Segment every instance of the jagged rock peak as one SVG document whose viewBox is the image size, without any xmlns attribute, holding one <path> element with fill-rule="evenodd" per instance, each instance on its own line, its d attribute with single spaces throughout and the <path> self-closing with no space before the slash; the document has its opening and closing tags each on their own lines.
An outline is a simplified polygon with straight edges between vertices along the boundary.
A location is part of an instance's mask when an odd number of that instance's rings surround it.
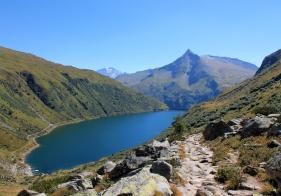
<svg viewBox="0 0 281 196">
<path fill-rule="evenodd" d="M 280 49 L 275 52 L 265 57 L 262 63 L 262 64 L 256 73 L 257 76 L 259 74 L 262 73 L 273 65 L 278 61 L 281 59 L 281 49 Z"/>
</svg>

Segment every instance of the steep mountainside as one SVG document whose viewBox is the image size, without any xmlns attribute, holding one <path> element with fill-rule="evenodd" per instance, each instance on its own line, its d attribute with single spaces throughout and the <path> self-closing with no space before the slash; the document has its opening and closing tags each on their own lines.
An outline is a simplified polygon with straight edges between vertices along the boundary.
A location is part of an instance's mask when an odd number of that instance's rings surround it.
<svg viewBox="0 0 281 196">
<path fill-rule="evenodd" d="M 151 69 L 134 73 L 135 74 L 127 74 L 117 77 L 117 80 L 128 86 L 133 88 L 138 91 L 150 96 L 152 96 L 168 105 L 172 109 L 186 109 L 193 105 L 210 99 L 218 95 L 221 90 L 240 82 L 253 76 L 257 69 L 255 65 L 235 59 L 223 57 L 207 56 L 203 56 L 201 57 L 188 50 L 185 54 L 172 63 L 157 69 Z"/>
<path fill-rule="evenodd" d="M 250 79 L 243 82 L 237 86 L 226 90 L 222 94 L 212 101 L 201 104 L 190 109 L 185 117 L 184 121 L 188 126 L 193 127 L 199 127 L 206 124 L 210 121 L 223 117 L 227 120 L 245 115 L 246 116 L 250 116 L 256 113 L 275 113 L 281 111 L 281 87 L 280 83 L 281 79 L 281 56 L 271 63 L 267 63 L 267 69 L 264 71 L 258 71 L 256 76 Z M 268 61 L 268 57 L 266 57 L 261 65 L 263 65 Z"/>
<path fill-rule="evenodd" d="M 224 183 L 225 187 L 231 195 L 254 195 L 253 193 L 249 194 L 245 190 L 251 190 L 262 195 L 281 195 L 281 182 L 280 178 L 281 164 L 281 78 L 281 56 L 276 55 L 279 51 L 270 55 L 265 58 L 260 69 L 254 77 L 230 89 L 225 90 L 220 96 L 213 100 L 191 108 L 182 118 L 178 118 L 174 124 L 175 130 L 171 137 L 172 141 L 185 137 L 194 133 L 203 132 L 203 137 L 202 142 L 209 147 L 213 151 L 212 164 L 218 168 L 215 179 L 220 183 Z M 252 187 L 251 189 L 244 187 Z"/>
<path fill-rule="evenodd" d="M 119 76 L 124 74 L 124 72 L 118 70 L 112 67 L 108 67 L 110 68 L 105 68 L 97 70 L 97 72 L 103 75 L 114 79 Z"/>
<path fill-rule="evenodd" d="M 86 70 L 82 70 L 53 63 L 32 55 L 0 47 L 0 52 L 0 149 L 13 150 L 23 144 L 22 141 L 30 136 L 32 136 L 50 125 L 61 122 L 73 120 L 78 118 L 81 119 L 98 117 L 110 115 L 140 112 L 157 110 L 165 108 L 165 106 L 152 98 L 144 96 L 132 90 L 109 78 L 100 75 L 93 71 Z"/>
</svg>

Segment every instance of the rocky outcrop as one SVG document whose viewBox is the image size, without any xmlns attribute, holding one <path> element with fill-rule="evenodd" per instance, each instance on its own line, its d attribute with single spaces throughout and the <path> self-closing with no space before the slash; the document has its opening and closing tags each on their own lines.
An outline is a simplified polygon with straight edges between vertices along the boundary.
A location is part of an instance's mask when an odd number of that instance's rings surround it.
<svg viewBox="0 0 281 196">
<path fill-rule="evenodd" d="M 58 185 L 58 187 L 59 189 L 66 188 L 69 190 L 78 191 L 84 191 L 89 189 L 93 189 L 93 187 L 91 181 L 89 179 L 85 178 L 81 175 L 76 175 L 78 176 L 71 177 L 69 181 Z"/>
<path fill-rule="evenodd" d="M 269 175 L 277 182 L 278 186 L 278 193 L 281 194 L 281 149 L 279 149 L 279 150 L 271 159 L 266 162 L 265 168 Z"/>
<path fill-rule="evenodd" d="M 279 123 L 278 123 L 273 126 L 272 127 L 268 132 L 268 136 L 281 136 L 281 124 Z"/>
<path fill-rule="evenodd" d="M 224 121 L 222 120 L 216 120 L 218 121 L 214 121 L 210 123 L 209 123 L 203 132 L 203 135 L 206 140 L 213 140 L 217 138 L 217 137 L 224 136 L 225 133 L 233 132 L 232 131 L 231 127 Z"/>
<path fill-rule="evenodd" d="M 270 129 L 274 124 L 276 119 L 264 116 L 256 116 L 256 117 L 249 120 L 248 120 L 243 128 L 242 133 L 241 131 L 241 136 L 244 137 L 255 136 L 260 135 L 265 132 L 270 130 Z"/>
<path fill-rule="evenodd" d="M 155 163 L 154 161 L 151 167 L 150 172 L 153 173 L 158 174 L 164 177 L 168 180 L 170 179 L 173 173 L 173 169 L 172 165 L 171 165 L 168 163 L 164 161 L 156 161 Z"/>
<path fill-rule="evenodd" d="M 256 75 L 260 74 L 264 72 L 268 69 L 274 64 L 281 59 L 281 50 L 279 50 L 275 52 L 265 57 L 265 58 L 262 63 L 262 64 L 256 73 Z"/>
<path fill-rule="evenodd" d="M 98 169 L 97 173 L 100 175 L 105 175 L 103 174 L 108 173 L 112 171 L 116 165 L 117 164 L 111 161 L 108 161 L 106 162 L 105 163 L 100 169 Z"/>
<path fill-rule="evenodd" d="M 172 194 L 169 183 L 168 182 L 165 178 L 157 174 L 152 174 L 150 171 L 150 167 L 146 167 L 136 174 L 132 176 L 126 177 L 121 179 L 116 183 L 107 189 L 102 195 L 106 196 L 125 195 L 138 195 L 153 196 L 157 194 L 160 195 L 167 196 Z"/>
</svg>

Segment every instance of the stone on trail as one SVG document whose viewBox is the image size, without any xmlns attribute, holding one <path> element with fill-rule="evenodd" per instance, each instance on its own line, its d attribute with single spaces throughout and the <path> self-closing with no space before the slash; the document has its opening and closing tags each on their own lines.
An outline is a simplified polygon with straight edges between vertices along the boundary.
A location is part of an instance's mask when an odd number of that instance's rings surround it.
<svg viewBox="0 0 281 196">
<path fill-rule="evenodd" d="M 232 132 L 232 130 L 228 124 L 225 121 L 221 120 L 216 120 L 218 121 L 214 121 L 210 123 L 209 123 L 203 132 L 203 135 L 206 140 L 213 140 L 217 138 L 217 137 L 224 136 L 225 132 L 226 133 Z"/>
<path fill-rule="evenodd" d="M 173 173 L 173 169 L 172 165 L 171 165 L 168 163 L 164 161 L 156 161 L 155 163 L 154 161 L 151 167 L 150 172 L 157 174 L 158 174 L 165 177 L 168 181 L 170 179 Z"/>
<path fill-rule="evenodd" d="M 166 196 L 172 195 L 172 190 L 171 192 L 170 186 L 166 178 L 157 174 L 153 174 L 149 171 L 150 169 L 149 167 L 145 167 L 139 172 L 135 175 L 127 177 L 122 178 L 117 182 L 107 189 L 102 195 L 106 196 L 125 195 L 123 194 L 150 196 L 154 196 L 156 192 L 157 193 Z"/>
</svg>

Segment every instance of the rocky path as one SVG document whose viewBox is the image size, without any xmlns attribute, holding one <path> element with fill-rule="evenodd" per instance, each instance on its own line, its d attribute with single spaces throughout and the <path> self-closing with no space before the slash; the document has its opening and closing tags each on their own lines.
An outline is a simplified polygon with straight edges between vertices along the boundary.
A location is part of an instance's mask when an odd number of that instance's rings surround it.
<svg viewBox="0 0 281 196">
<path fill-rule="evenodd" d="M 196 195 L 229 195 L 223 190 L 223 186 L 217 183 L 214 178 L 216 169 L 216 167 L 212 165 L 212 160 L 213 152 L 208 148 L 200 144 L 201 134 L 196 134 L 189 137 L 184 141 L 178 144 L 178 149 L 179 155 L 181 159 L 181 166 L 178 170 L 178 175 L 182 178 L 184 182 L 177 184 L 177 187 L 183 195 L 191 195 L 189 196 Z"/>
</svg>

